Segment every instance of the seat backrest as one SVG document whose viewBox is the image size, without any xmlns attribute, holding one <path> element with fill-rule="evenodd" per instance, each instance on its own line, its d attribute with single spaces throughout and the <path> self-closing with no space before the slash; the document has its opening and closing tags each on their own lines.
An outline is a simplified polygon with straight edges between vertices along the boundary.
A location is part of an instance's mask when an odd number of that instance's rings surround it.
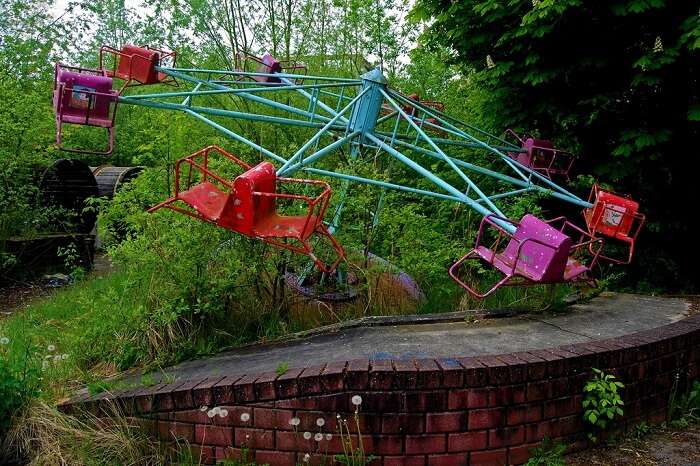
<svg viewBox="0 0 700 466">
<path fill-rule="evenodd" d="M 261 58 L 262 63 L 260 63 L 256 70 L 257 73 L 280 73 L 282 70 L 280 62 L 278 61 L 267 52 Z M 263 82 L 278 83 L 280 82 L 279 78 L 274 77 L 258 76 L 253 77 L 256 81 Z"/>
<path fill-rule="evenodd" d="M 635 201 L 603 190 L 599 190 L 593 207 L 586 210 L 586 218 L 589 228 L 594 233 L 600 233 L 611 237 L 628 236 L 633 226 L 634 220 L 639 208 L 639 204 Z"/>
<path fill-rule="evenodd" d="M 116 75 L 123 79 L 134 79 L 141 83 L 145 84 L 158 82 L 158 76 L 155 68 L 159 63 L 159 52 L 131 45 L 124 45 L 120 52 L 124 55 L 119 55 Z M 141 58 L 134 58 L 135 54 L 146 59 Z"/>
<path fill-rule="evenodd" d="M 63 114 L 74 116 L 85 116 L 89 113 L 90 117 L 99 118 L 109 118 L 110 104 L 116 99 L 112 96 L 88 94 L 91 92 L 97 92 L 107 94 L 112 94 L 112 79 L 108 77 L 76 72 L 60 68 L 57 74 L 57 86 L 62 84 L 64 90 L 61 96 L 56 93 L 54 100 L 54 106 L 57 111 L 60 98 Z"/>
<path fill-rule="evenodd" d="M 518 257 L 516 270 L 538 281 L 546 283 L 556 282 L 562 280 L 572 244 L 571 238 L 531 214 L 526 214 L 520 221 L 512 238 L 504 252 L 504 256 L 511 261 L 516 260 L 519 244 L 523 243 Z M 533 239 L 545 244 L 538 243 L 531 241 L 525 241 L 528 239 Z"/>
<path fill-rule="evenodd" d="M 270 197 L 254 196 L 252 192 L 276 193 L 276 174 L 274 165 L 269 162 L 262 162 L 240 175 L 234 180 L 232 193 L 229 197 L 220 217 L 219 225 L 251 236 L 257 221 L 275 213 L 275 199 Z"/>
<path fill-rule="evenodd" d="M 549 165 L 551 158 L 546 156 L 554 153 L 545 149 L 554 149 L 554 146 L 552 142 L 548 140 L 532 138 L 531 137 L 526 139 L 524 148 L 526 148 L 529 161 L 528 165 L 535 167 L 545 167 Z"/>
<path fill-rule="evenodd" d="M 416 108 L 411 105 L 407 104 L 405 104 L 402 108 L 405 113 L 410 116 L 414 114 L 415 113 L 415 109 Z M 419 94 L 415 93 L 413 93 L 407 96 L 408 98 L 419 102 L 420 98 Z"/>
</svg>

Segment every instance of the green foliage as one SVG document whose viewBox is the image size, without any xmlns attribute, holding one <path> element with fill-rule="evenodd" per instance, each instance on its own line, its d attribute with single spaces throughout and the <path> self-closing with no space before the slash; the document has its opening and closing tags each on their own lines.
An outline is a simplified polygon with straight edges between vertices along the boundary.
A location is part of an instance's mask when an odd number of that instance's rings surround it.
<svg viewBox="0 0 700 466">
<path fill-rule="evenodd" d="M 530 450 L 530 457 L 525 466 L 565 466 L 566 462 L 563 456 L 566 451 L 566 445 L 560 442 L 556 442 L 547 437 L 545 437 L 539 446 Z"/>
<path fill-rule="evenodd" d="M 598 432 L 604 431 L 615 417 L 623 415 L 623 407 L 624 403 L 620 395 L 619 389 L 624 388 L 624 384 L 616 379 L 614 375 L 605 373 L 599 369 L 593 368 L 594 376 L 584 387 L 584 399 L 582 403 L 584 410 L 583 419 L 594 428 L 594 432 L 588 434 L 590 440 L 594 442 L 598 440 Z"/>
<path fill-rule="evenodd" d="M 651 432 L 651 426 L 644 421 L 643 421 L 635 425 L 634 426 L 632 431 L 630 435 L 634 439 L 639 440 L 646 436 L 647 434 Z"/>
<path fill-rule="evenodd" d="M 685 392 L 678 396 L 677 389 L 677 384 L 674 385 L 669 402 L 669 418 L 672 426 L 678 428 L 686 428 L 691 421 L 698 421 L 700 418 L 700 380 L 694 380 L 687 388 Z"/>
<path fill-rule="evenodd" d="M 289 364 L 286 362 L 283 362 L 279 363 L 275 371 L 278 376 L 281 376 L 288 372 L 289 367 Z"/>
<path fill-rule="evenodd" d="M 40 363 L 32 347 L 21 341 L 11 340 L 0 331 L 0 441 L 4 436 L 14 415 L 39 393 Z"/>
<path fill-rule="evenodd" d="M 700 58 L 700 20 L 696 3 L 665 0 L 615 0 L 604 2 L 584 2 L 579 0 L 529 1 L 470 0 L 454 2 L 418 0 L 411 16 L 417 21 L 426 21 L 426 30 L 419 42 L 453 67 L 460 66 L 463 80 L 486 95 L 477 107 L 486 125 L 498 133 L 506 128 L 516 128 L 554 139 L 557 144 L 579 154 L 576 170 L 614 184 L 616 190 L 630 193 L 640 202 L 649 222 L 626 282 L 641 290 L 660 285 L 675 289 L 696 289 L 693 266 L 700 258 L 699 252 L 678 239 L 694 235 L 684 202 L 674 200 L 698 198 L 699 193 L 696 179 L 700 164 L 696 158 L 683 156 L 700 135 L 698 77 Z"/>
</svg>

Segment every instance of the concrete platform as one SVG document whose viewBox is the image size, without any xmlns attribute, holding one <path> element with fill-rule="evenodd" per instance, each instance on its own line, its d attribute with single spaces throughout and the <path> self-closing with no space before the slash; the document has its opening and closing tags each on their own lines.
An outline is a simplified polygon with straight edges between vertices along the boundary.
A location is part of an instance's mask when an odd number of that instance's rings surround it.
<svg viewBox="0 0 700 466">
<path fill-rule="evenodd" d="M 430 358 L 445 359 L 535 350 L 611 338 L 659 327 L 676 322 L 688 316 L 690 305 L 686 300 L 641 295 L 614 293 L 604 293 L 587 303 L 573 305 L 568 312 L 559 315 L 539 317 L 535 315 L 481 320 L 476 323 L 465 322 L 415 323 L 351 328 L 283 343 L 255 345 L 221 353 L 212 357 L 183 363 L 163 370 L 173 380 L 196 379 L 221 375 L 274 372 L 280 364 L 286 364 L 290 369 L 358 359 L 381 360 L 408 360 Z"/>
</svg>

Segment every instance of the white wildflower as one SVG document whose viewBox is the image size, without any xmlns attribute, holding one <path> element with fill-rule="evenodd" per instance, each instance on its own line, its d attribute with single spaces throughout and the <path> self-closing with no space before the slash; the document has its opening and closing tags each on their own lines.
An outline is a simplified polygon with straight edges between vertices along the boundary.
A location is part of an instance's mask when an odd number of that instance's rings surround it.
<svg viewBox="0 0 700 466">
<path fill-rule="evenodd" d="M 240 419 L 243 422 L 248 422 L 250 419 L 250 414 L 246 412 L 245 412 L 241 414 Z"/>
<path fill-rule="evenodd" d="M 49 361 L 45 360 L 43 361 L 42 362 L 42 370 L 46 370 L 48 367 L 48 362 Z"/>
<path fill-rule="evenodd" d="M 489 69 L 491 69 L 495 67 L 495 64 L 490 54 L 486 56 L 486 67 Z"/>
<path fill-rule="evenodd" d="M 663 51 L 664 49 L 662 40 L 660 36 L 657 36 L 653 47 L 653 51 L 656 53 L 664 52 Z"/>
<path fill-rule="evenodd" d="M 43 358 L 46 359 L 52 359 L 53 357 L 53 355 L 47 355 Z"/>
<path fill-rule="evenodd" d="M 224 409 L 221 409 L 219 412 L 219 417 L 223 418 L 227 417 L 229 413 L 228 410 Z"/>
<path fill-rule="evenodd" d="M 7 337 L 0 337 L 0 345 L 5 345 L 9 344 L 9 338 Z"/>
<path fill-rule="evenodd" d="M 306 453 L 303 458 L 303 461 L 307 463 L 310 461 L 310 454 Z"/>
<path fill-rule="evenodd" d="M 352 405 L 359 406 L 362 402 L 362 398 L 360 395 L 356 395 L 351 398 Z"/>
<path fill-rule="evenodd" d="M 300 419 L 297 417 L 292 417 L 294 418 L 290 419 L 289 424 L 293 426 L 298 426 L 300 423 Z"/>
<path fill-rule="evenodd" d="M 67 354 L 62 354 L 61 357 L 62 360 L 64 360 L 68 359 L 69 355 Z"/>
<path fill-rule="evenodd" d="M 323 434 L 321 433 L 316 433 L 314 436 L 314 440 L 317 442 L 319 442 L 323 440 Z"/>
<path fill-rule="evenodd" d="M 325 420 L 322 418 L 318 418 L 316 421 L 316 425 L 319 427 L 323 427 L 325 424 Z"/>
<path fill-rule="evenodd" d="M 202 412 L 204 412 L 208 411 L 209 407 L 205 405 L 200 408 L 201 413 Z"/>
<path fill-rule="evenodd" d="M 325 436 L 326 440 L 329 441 L 332 439 L 333 435 L 331 433 L 327 433 Z"/>
<path fill-rule="evenodd" d="M 207 415 L 209 418 L 213 418 L 217 413 L 218 412 L 214 410 L 216 409 L 212 409 L 207 412 Z"/>
<path fill-rule="evenodd" d="M 47 350 L 50 352 L 52 352 L 57 348 L 53 345 L 51 344 L 47 346 Z"/>
<path fill-rule="evenodd" d="M 61 355 L 55 355 L 53 358 L 54 362 L 61 361 Z"/>
<path fill-rule="evenodd" d="M 303 438 L 307 440 L 311 439 L 312 435 L 310 431 L 309 433 L 308 431 L 303 433 Z"/>
</svg>

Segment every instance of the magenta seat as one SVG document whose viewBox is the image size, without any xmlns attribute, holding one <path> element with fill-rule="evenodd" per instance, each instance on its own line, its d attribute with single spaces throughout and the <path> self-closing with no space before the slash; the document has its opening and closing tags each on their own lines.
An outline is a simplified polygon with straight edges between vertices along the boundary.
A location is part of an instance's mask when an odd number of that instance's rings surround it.
<svg viewBox="0 0 700 466">
<path fill-rule="evenodd" d="M 547 222 L 527 213 L 518 223 L 492 215 L 485 216 L 482 221 L 474 249 L 454 264 L 449 271 L 450 276 L 471 294 L 479 298 L 483 298 L 491 294 L 499 287 L 510 284 L 550 284 L 575 281 L 591 281 L 585 277 L 597 259 L 603 241 L 595 238 L 588 233 L 572 224 L 562 217 Z M 503 275 L 502 279 L 484 293 L 479 292 L 459 278 L 458 272 L 464 263 L 471 259 L 478 259 L 492 266 Z M 598 249 L 588 265 L 573 256 L 581 251 L 594 250 L 593 244 L 598 244 Z M 489 246 L 482 243 L 486 226 L 493 228 L 497 233 L 497 240 Z M 512 235 L 505 230 L 503 224 L 512 224 L 516 229 Z M 571 234 L 578 236 L 578 241 L 574 242 Z M 515 277 L 521 280 L 509 284 Z M 585 245 L 591 248 L 581 248 Z"/>
<path fill-rule="evenodd" d="M 108 154 L 112 152 L 114 141 L 114 120 L 118 95 L 117 91 L 112 90 L 112 79 L 106 76 L 104 71 L 73 67 L 61 64 L 56 64 L 53 102 L 57 128 L 56 138 L 57 144 L 60 149 L 72 152 Z M 107 151 L 97 151 L 70 149 L 62 146 L 61 138 L 63 123 L 101 127 L 108 130 L 109 145 Z"/>
</svg>

